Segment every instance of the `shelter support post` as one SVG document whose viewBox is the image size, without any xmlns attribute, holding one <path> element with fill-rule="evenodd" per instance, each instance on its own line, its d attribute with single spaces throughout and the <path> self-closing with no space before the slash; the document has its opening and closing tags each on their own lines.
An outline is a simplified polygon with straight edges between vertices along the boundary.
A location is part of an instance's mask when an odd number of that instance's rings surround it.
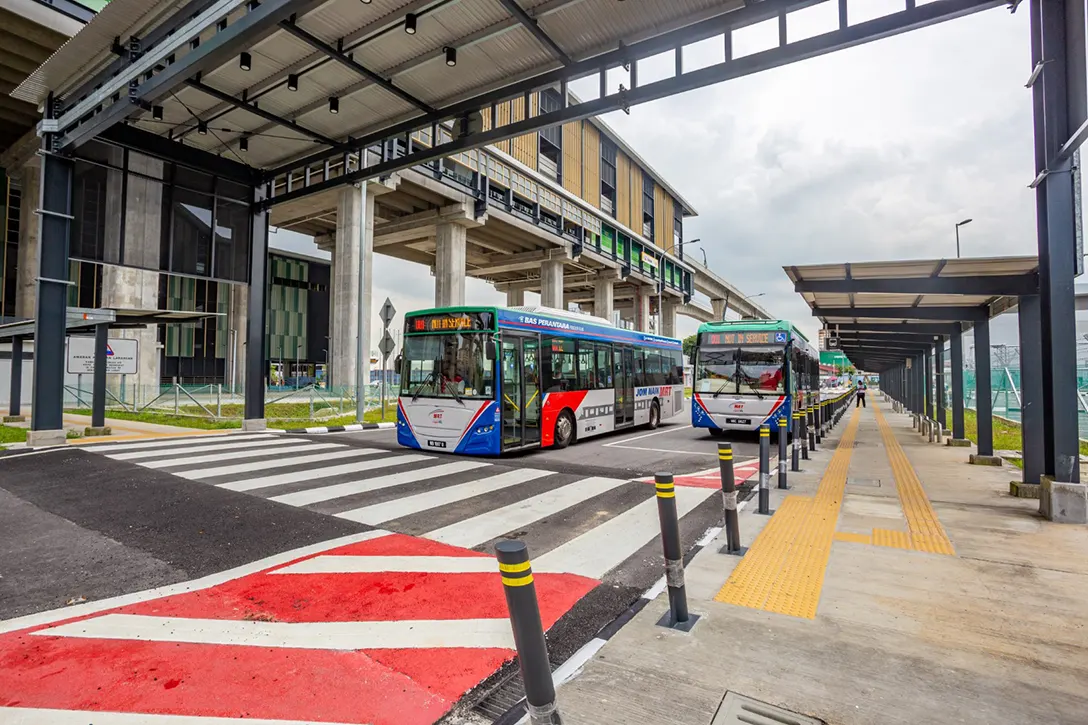
<svg viewBox="0 0 1088 725">
<path fill-rule="evenodd" d="M 974 335 L 975 378 L 976 382 L 977 454 L 971 455 L 971 462 L 989 465 L 1000 465 L 1002 460 L 994 457 L 993 438 L 992 395 L 989 320 L 975 323 Z"/>
<path fill-rule="evenodd" d="M 1039 309 L 1040 301 L 1038 295 L 1020 296 L 1018 311 L 1020 354 L 1021 434 L 1022 441 L 1023 483 L 1038 484 L 1044 471 L 1045 446 L 1043 426 L 1043 406 L 1042 363 Z"/>
<path fill-rule="evenodd" d="M 964 411 L 964 378 L 963 355 L 963 336 L 962 331 L 952 335 L 950 343 L 952 387 L 952 440 L 949 445 L 957 445 L 957 440 L 961 446 L 966 441 Z"/>
<path fill-rule="evenodd" d="M 109 324 L 100 324 L 95 326 L 94 353 L 94 367 L 93 378 L 91 428 L 99 432 L 105 427 L 106 390 Z"/>
<path fill-rule="evenodd" d="M 50 153 L 51 138 L 47 136 L 43 143 L 39 214 L 40 244 L 38 285 L 35 326 L 35 355 L 32 418 L 28 444 L 34 446 L 63 444 L 66 439 L 63 423 L 63 407 L 67 313 L 69 251 L 72 217 L 73 160 Z M 34 190 L 24 188 L 24 194 L 33 194 Z M 50 96 L 46 108 L 53 104 Z M 35 223 L 27 218 L 23 223 Z"/>
<path fill-rule="evenodd" d="M 933 387 L 933 358 L 934 358 L 932 346 L 928 346 L 925 350 L 924 355 L 924 380 L 925 414 L 931 421 L 936 419 L 934 388 Z"/>
<path fill-rule="evenodd" d="M 935 372 L 936 420 L 942 428 L 947 427 L 946 406 L 945 383 L 944 363 L 945 359 L 944 346 L 945 342 L 943 337 L 938 340 L 936 345 L 935 368 Z"/>
<path fill-rule="evenodd" d="M 19 422 L 23 420 L 21 413 L 22 372 L 23 350 L 23 339 L 20 335 L 12 339 L 10 379 L 9 412 L 4 422 Z"/>
<path fill-rule="evenodd" d="M 265 362 L 267 263 L 269 224 L 269 214 L 262 205 L 267 195 L 267 187 L 259 186 L 254 189 L 254 203 L 251 207 L 251 243 L 248 310 L 249 314 L 246 333 L 245 368 L 245 397 L 243 430 L 262 430 L 266 427 L 265 414 L 265 395 L 267 371 Z"/>
</svg>

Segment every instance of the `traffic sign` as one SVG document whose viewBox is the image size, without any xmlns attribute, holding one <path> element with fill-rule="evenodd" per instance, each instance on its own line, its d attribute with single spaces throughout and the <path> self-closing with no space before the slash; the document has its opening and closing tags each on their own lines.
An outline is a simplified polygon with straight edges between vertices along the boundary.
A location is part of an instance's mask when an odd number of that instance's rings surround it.
<svg viewBox="0 0 1088 725">
<path fill-rule="evenodd" d="M 838 337 L 828 337 L 826 341 L 827 343 L 827 348 L 830 350 L 834 350 L 840 348 L 840 341 Z"/>
<path fill-rule="evenodd" d="M 388 328 L 396 313 L 396 310 L 389 298 L 387 298 L 384 303 L 380 311 L 379 315 L 383 322 L 385 328 Z"/>
<path fill-rule="evenodd" d="M 386 329 L 382 338 L 379 344 L 379 349 L 385 359 L 387 359 L 391 355 L 396 345 L 394 340 L 387 329 Z"/>
</svg>

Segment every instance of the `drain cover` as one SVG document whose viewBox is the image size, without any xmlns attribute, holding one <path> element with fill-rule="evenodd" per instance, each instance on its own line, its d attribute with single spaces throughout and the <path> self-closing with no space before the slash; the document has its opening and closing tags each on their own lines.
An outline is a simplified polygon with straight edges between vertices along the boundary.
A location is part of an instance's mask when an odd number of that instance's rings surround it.
<svg viewBox="0 0 1088 725">
<path fill-rule="evenodd" d="M 823 721 L 783 709 L 745 696 L 730 692 L 726 694 L 711 725 L 824 725 Z"/>
<path fill-rule="evenodd" d="M 846 481 L 847 485 L 857 486 L 880 487 L 881 483 L 880 479 L 866 478 L 848 477 Z"/>
</svg>

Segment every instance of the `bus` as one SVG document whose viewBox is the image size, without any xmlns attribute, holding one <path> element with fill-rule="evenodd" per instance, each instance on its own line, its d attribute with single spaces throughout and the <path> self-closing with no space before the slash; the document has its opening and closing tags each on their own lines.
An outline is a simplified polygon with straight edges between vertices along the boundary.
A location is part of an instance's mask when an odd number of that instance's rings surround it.
<svg viewBox="0 0 1088 725">
<path fill-rule="evenodd" d="M 403 348 L 398 365 L 402 383 L 398 402 L 397 427 L 398 442 L 406 447 L 451 453 L 493 455 L 534 447 L 564 447 L 579 439 L 636 426 L 657 427 L 661 421 L 681 413 L 684 407 L 682 342 L 675 339 L 618 328 L 601 318 L 542 307 L 458 307 L 423 310 L 406 315 Z"/>
<path fill-rule="evenodd" d="M 693 383 L 692 426 L 699 428 L 708 428 L 713 435 L 721 435 L 728 430 L 753 431 L 765 424 L 777 432 L 779 416 L 785 416 L 789 421 L 794 410 L 800 411 L 819 400 L 819 354 L 805 336 L 787 320 L 742 320 L 704 323 L 699 328 L 692 360 L 694 371 Z"/>
</svg>

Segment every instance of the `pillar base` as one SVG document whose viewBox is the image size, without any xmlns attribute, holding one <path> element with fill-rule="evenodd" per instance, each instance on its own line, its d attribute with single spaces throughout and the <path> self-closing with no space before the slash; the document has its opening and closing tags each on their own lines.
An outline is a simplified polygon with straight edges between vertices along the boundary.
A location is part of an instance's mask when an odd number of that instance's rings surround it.
<svg viewBox="0 0 1088 725">
<path fill-rule="evenodd" d="M 1009 492 L 1011 496 L 1019 498 L 1032 499 L 1039 499 L 1041 492 L 1041 484 L 1034 484 L 1017 481 L 1011 481 Z"/>
<path fill-rule="evenodd" d="M 245 432 L 262 432 L 267 430 L 267 419 L 245 419 L 242 423 L 242 430 Z"/>
<path fill-rule="evenodd" d="M 1000 467 L 1004 464 L 1003 459 L 998 456 L 975 454 L 971 454 L 969 458 L 969 463 L 973 465 L 979 465 Z"/>
<path fill-rule="evenodd" d="M 1088 485 L 1079 483 L 1054 482 L 1049 476 L 1042 476 L 1040 487 L 1040 514 L 1052 522 L 1084 524 L 1088 523 Z"/>
<path fill-rule="evenodd" d="M 93 426 L 89 426 L 84 429 L 84 434 L 86 437 L 107 436 L 112 435 L 112 429 L 108 426 L 97 427 Z"/>
<path fill-rule="evenodd" d="M 26 417 L 22 415 L 9 415 L 3 417 L 2 422 L 5 423 L 22 423 L 26 421 Z"/>
<path fill-rule="evenodd" d="M 946 443 L 950 447 L 970 447 L 972 444 L 969 439 L 961 439 L 949 438 Z"/>
<path fill-rule="evenodd" d="M 27 442 L 28 448 L 35 448 L 65 445 L 67 440 L 67 435 L 65 429 L 57 429 L 59 430 L 28 431 Z"/>
</svg>

